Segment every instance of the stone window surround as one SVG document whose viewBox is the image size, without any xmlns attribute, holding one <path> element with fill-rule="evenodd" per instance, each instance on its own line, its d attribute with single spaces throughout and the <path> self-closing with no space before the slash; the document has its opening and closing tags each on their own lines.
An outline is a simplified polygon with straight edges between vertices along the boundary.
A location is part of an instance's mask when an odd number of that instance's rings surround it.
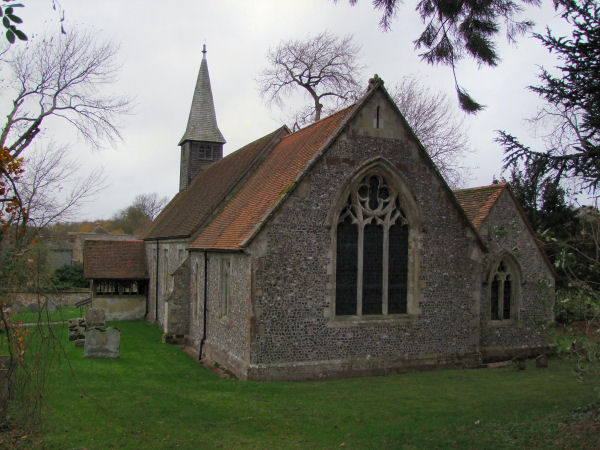
<svg viewBox="0 0 600 450">
<path fill-rule="evenodd" d="M 507 250 L 503 250 L 495 259 L 488 272 L 488 277 L 485 283 L 486 302 L 487 306 L 485 309 L 486 313 L 486 319 L 488 326 L 496 327 L 501 326 L 512 326 L 519 323 L 519 312 L 521 304 L 522 286 L 524 283 L 521 271 L 520 265 L 512 253 Z M 496 274 L 501 263 L 504 263 L 506 270 L 511 276 L 512 280 L 511 285 L 511 292 L 510 319 L 498 319 L 492 320 L 491 315 L 491 292 L 493 279 Z M 502 286 L 498 298 L 500 315 L 502 315 L 503 298 L 500 294 L 504 291 Z"/>
<path fill-rule="evenodd" d="M 330 210 L 327 218 L 326 225 L 330 230 L 331 236 L 331 245 L 329 273 L 328 306 L 324 314 L 330 319 L 328 326 L 337 327 L 364 325 L 371 323 L 380 324 L 384 323 L 395 324 L 399 322 L 412 321 L 420 312 L 419 304 L 422 298 L 422 293 L 420 279 L 420 272 L 422 224 L 420 209 L 409 187 L 408 181 L 386 158 L 378 157 L 367 161 L 348 178 L 339 191 L 333 206 Z M 355 315 L 335 316 L 336 296 L 336 263 L 337 225 L 339 215 L 346 205 L 351 191 L 366 177 L 373 174 L 382 176 L 393 190 L 397 192 L 400 204 L 408 222 L 409 230 L 408 243 L 407 314 Z M 360 247 L 358 251 L 363 252 Z"/>
</svg>

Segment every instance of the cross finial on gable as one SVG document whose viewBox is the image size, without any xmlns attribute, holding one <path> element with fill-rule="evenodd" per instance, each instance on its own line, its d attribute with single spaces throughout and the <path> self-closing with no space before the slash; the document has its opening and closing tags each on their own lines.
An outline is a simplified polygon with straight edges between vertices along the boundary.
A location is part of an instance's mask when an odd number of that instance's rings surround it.
<svg viewBox="0 0 600 450">
<path fill-rule="evenodd" d="M 207 51 L 206 48 L 206 44 L 203 44 L 203 49 L 202 51 L 203 55 L 203 59 L 206 59 L 206 55 Z"/>
</svg>

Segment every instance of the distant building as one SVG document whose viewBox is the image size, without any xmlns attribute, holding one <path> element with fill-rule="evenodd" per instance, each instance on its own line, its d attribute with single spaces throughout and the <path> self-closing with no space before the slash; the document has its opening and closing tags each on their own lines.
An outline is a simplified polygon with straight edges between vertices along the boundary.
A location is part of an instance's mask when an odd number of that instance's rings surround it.
<svg viewBox="0 0 600 450">
<path fill-rule="evenodd" d="M 85 258 L 84 269 L 84 276 L 90 280 L 92 307 L 105 309 L 107 320 L 130 320 L 141 319 L 145 318 L 147 301 L 146 294 L 148 276 L 145 261 L 143 240 L 112 240 L 102 239 L 98 240 L 88 239 L 84 245 Z"/>
</svg>

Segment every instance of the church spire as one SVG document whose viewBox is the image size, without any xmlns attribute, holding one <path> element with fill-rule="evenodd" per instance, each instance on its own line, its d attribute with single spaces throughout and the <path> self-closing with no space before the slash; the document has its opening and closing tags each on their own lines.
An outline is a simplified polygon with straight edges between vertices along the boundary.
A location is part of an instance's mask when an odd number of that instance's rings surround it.
<svg viewBox="0 0 600 450">
<path fill-rule="evenodd" d="M 191 106 L 186 130 L 179 143 L 181 147 L 180 178 L 180 191 L 185 190 L 200 171 L 207 166 L 223 158 L 223 144 L 226 142 L 217 125 L 210 81 L 206 59 L 206 44 L 202 51 L 203 56 L 198 75 Z"/>
<path fill-rule="evenodd" d="M 186 141 L 198 141 L 222 143 L 226 142 L 217 125 L 216 117 L 209 75 L 206 58 L 206 45 L 203 45 L 203 56 L 198 75 L 191 106 L 186 130 L 178 145 L 181 145 Z"/>
</svg>

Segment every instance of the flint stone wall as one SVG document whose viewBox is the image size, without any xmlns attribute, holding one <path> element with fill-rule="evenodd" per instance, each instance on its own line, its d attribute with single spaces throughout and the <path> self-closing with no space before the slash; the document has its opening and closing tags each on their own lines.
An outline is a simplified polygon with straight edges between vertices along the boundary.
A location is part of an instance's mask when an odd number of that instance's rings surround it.
<svg viewBox="0 0 600 450">
<path fill-rule="evenodd" d="M 486 220 L 480 228 L 480 232 L 490 251 L 485 256 L 483 264 L 485 281 L 482 298 L 481 319 L 481 346 L 484 360 L 501 360 L 517 354 L 530 354 L 527 348 L 536 348 L 531 356 L 541 353 L 548 342 L 548 338 L 539 326 L 546 322 L 553 320 L 554 288 L 554 277 L 527 226 L 520 215 L 517 207 L 508 192 L 504 191 L 496 203 Z M 489 288 L 487 278 L 498 258 L 505 253 L 512 255 L 521 268 L 521 291 L 517 321 L 491 321 L 491 312 Z"/>
<path fill-rule="evenodd" d="M 92 295 L 89 289 L 81 289 L 83 290 L 71 291 L 67 291 L 56 293 L 42 293 L 41 296 L 43 301 L 47 301 L 57 306 L 73 306 L 80 301 L 88 298 Z M 38 294 L 34 293 L 20 292 L 15 292 L 7 294 L 7 298 L 12 301 L 17 302 L 25 307 L 29 305 L 38 303 Z"/>
<path fill-rule="evenodd" d="M 328 375 L 347 375 L 365 368 L 371 373 L 384 373 L 390 366 L 400 371 L 403 362 L 415 359 L 456 361 L 468 361 L 466 365 L 476 365 L 479 348 L 479 307 L 482 252 L 464 218 L 454 204 L 452 197 L 427 160 L 403 129 L 395 130 L 396 138 L 381 139 L 375 136 L 362 136 L 361 122 L 368 122 L 368 117 L 359 116 L 348 132 L 339 138 L 295 189 L 254 240 L 248 250 L 252 257 L 253 301 L 251 315 L 251 377 L 264 378 L 256 372 L 270 373 L 271 368 L 288 366 L 287 370 L 279 370 L 277 378 L 291 378 L 299 362 L 316 375 L 323 367 Z M 422 221 L 416 256 L 419 260 L 419 276 L 416 288 L 420 294 L 419 313 L 413 317 L 370 317 L 354 320 L 340 320 L 332 315 L 334 298 L 332 241 L 334 234 L 327 226 L 329 214 L 345 182 L 362 166 L 377 157 L 384 158 L 402 175 L 420 209 Z"/>
<path fill-rule="evenodd" d="M 245 371 L 250 359 L 249 328 L 248 314 L 250 302 L 250 261 L 247 255 L 239 253 L 221 253 L 209 252 L 207 262 L 208 269 L 207 290 L 207 338 L 203 350 L 203 357 L 216 362 L 226 367 L 240 378 L 245 378 Z M 192 280 L 190 284 L 190 297 L 193 302 L 190 309 L 190 324 L 188 340 L 189 345 L 199 350 L 203 330 L 204 296 L 204 252 L 192 252 L 190 257 Z M 230 262 L 229 299 L 226 316 L 220 316 L 221 297 L 220 272 L 221 262 L 227 258 Z"/>
</svg>

